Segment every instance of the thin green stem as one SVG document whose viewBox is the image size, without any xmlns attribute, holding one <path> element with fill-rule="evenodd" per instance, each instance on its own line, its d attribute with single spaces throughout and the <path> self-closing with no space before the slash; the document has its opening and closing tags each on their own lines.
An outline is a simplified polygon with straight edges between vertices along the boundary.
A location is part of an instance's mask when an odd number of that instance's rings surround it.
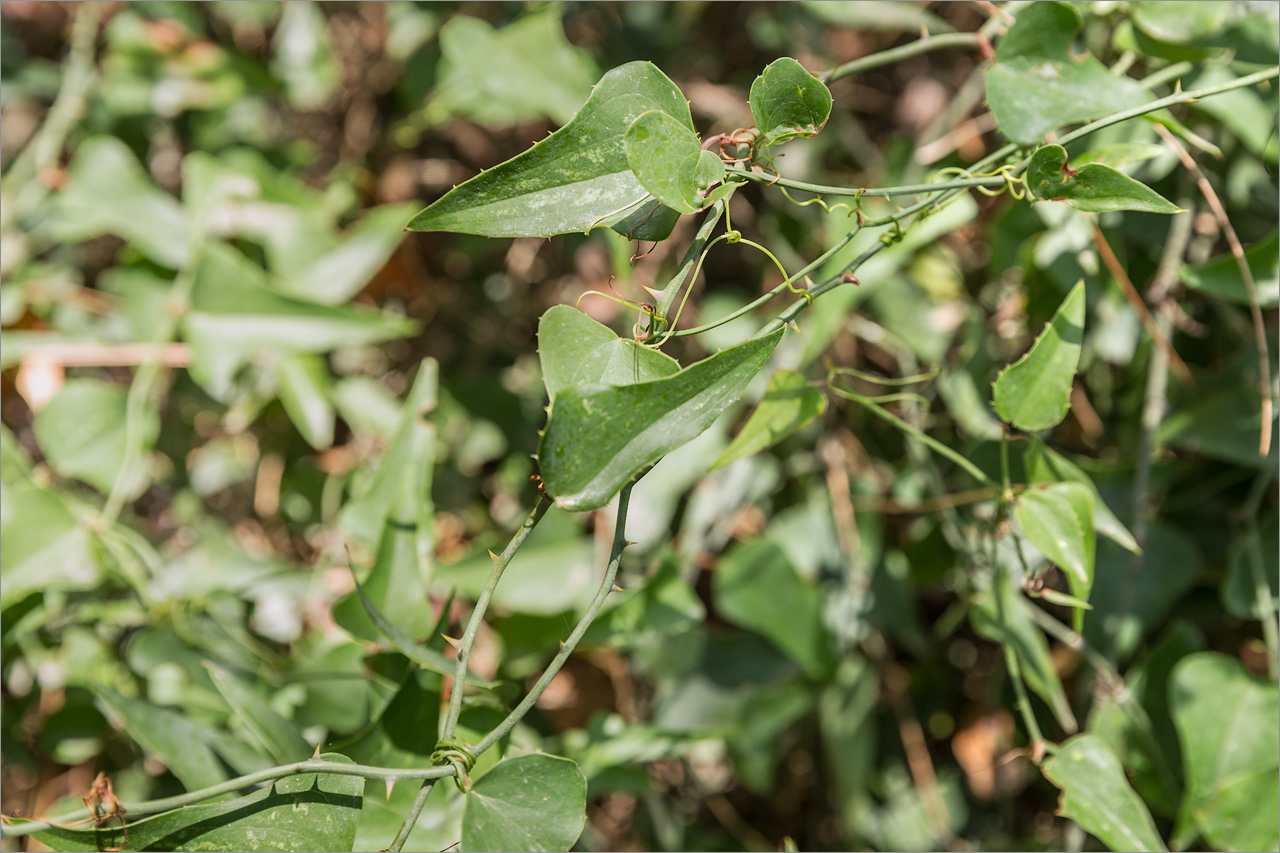
<svg viewBox="0 0 1280 853">
<path fill-rule="evenodd" d="M 1275 603 L 1264 565 L 1260 537 L 1256 526 L 1252 524 L 1246 534 L 1244 559 L 1248 562 L 1254 586 L 1256 605 L 1259 611 L 1264 639 L 1267 649 L 1268 674 L 1273 682 L 1280 678 L 1280 636 L 1278 630 Z"/>
<path fill-rule="evenodd" d="M 1038 754 L 1045 741 L 1032 707 L 1016 654 L 1011 643 L 1006 641 L 1002 643 L 1007 666 L 1016 697 L 1016 702 L 1031 740 L 1033 754 Z M 1011 636 L 1008 619 L 1004 605 L 1004 597 L 1000 589 L 991 590 L 995 596 L 997 611 L 1003 634 L 1006 639 Z M 993 564 L 996 575 L 993 581 L 997 584 L 1012 584 L 1012 579 L 995 562 L 993 553 Z"/>
<path fill-rule="evenodd" d="M 829 83 L 857 73 L 897 62 L 901 60 L 939 50 L 956 47 L 973 48 L 980 46 L 985 39 L 977 33 L 961 32 L 933 35 L 899 46 L 868 55 L 833 68 L 818 76 L 821 81 Z"/>
<path fill-rule="evenodd" d="M 560 649 L 537 682 L 515 709 L 473 748 L 472 752 L 478 756 L 504 738 L 531 709 L 566 662 L 590 626 L 614 587 L 623 552 L 628 543 L 625 539 L 625 529 L 631 492 L 634 480 L 620 491 L 614 537 L 610 559 L 604 577 L 596 594 L 571 634 L 561 645 Z"/>
<path fill-rule="evenodd" d="M 994 490 L 998 489 L 1000 485 L 963 455 L 935 439 L 907 422 L 887 411 L 869 398 L 857 393 L 840 387 L 833 383 L 828 386 L 832 392 L 844 398 L 860 404 L 882 419 L 887 421 L 906 434 L 922 442 L 936 453 L 952 461 L 984 485 Z"/>
<path fill-rule="evenodd" d="M 113 526 L 127 501 L 145 475 L 137 469 L 145 462 L 148 427 L 147 421 L 158 418 L 153 397 L 157 383 L 164 369 L 161 361 L 163 348 L 173 340 L 182 317 L 188 306 L 201 254 L 201 238 L 193 239 L 187 262 L 174 279 L 163 311 L 153 333 L 147 357 L 138 368 L 130 385 L 126 400 L 125 455 L 115 477 L 100 516 L 100 523 L 104 528 Z"/>
<path fill-rule="evenodd" d="M 502 554 L 494 557 L 491 571 L 473 609 L 470 619 L 459 644 L 453 686 L 447 713 L 442 730 L 442 739 L 451 738 L 455 734 L 461 712 L 464 689 L 468 673 L 469 660 L 475 640 L 493 594 L 506 567 L 553 504 L 549 498 L 540 496 L 529 515 L 508 543 Z"/>
<path fill-rule="evenodd" d="M 1001 175 L 957 179 L 933 183 L 873 188 L 855 188 L 816 184 L 730 167 L 725 170 L 730 176 L 768 185 L 775 185 L 825 195 L 868 197 L 889 197 L 905 195 L 917 195 L 953 189 L 963 189 L 977 187 L 1004 187 L 1007 180 Z"/>
<path fill-rule="evenodd" d="M 163 813 L 202 802 L 249 787 L 304 773 L 320 773 L 397 781 L 426 779 L 433 780 L 454 775 L 453 767 L 440 767 L 403 769 L 331 762 L 318 759 L 265 769 L 212 786 L 172 797 L 136 803 L 125 802 L 120 804 L 130 819 Z M 0 836 L 7 837 L 27 834 L 92 819 L 93 813 L 87 808 L 59 815 L 56 820 L 28 821 L 4 825 L 0 830 Z"/>
<path fill-rule="evenodd" d="M 656 313 L 658 317 L 666 317 L 681 289 L 681 285 L 700 261 L 712 233 L 727 209 L 728 198 L 718 201 L 713 205 L 683 257 L 677 271 L 659 295 Z"/>
</svg>

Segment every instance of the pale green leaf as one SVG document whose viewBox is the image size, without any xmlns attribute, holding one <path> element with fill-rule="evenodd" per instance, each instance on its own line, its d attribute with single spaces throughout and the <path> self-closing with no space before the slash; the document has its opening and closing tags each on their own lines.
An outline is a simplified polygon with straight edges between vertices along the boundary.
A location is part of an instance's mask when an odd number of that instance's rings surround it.
<svg viewBox="0 0 1280 853">
<path fill-rule="evenodd" d="M 624 141 L 628 165 L 643 187 L 664 204 L 680 213 L 694 213 L 708 206 L 712 202 L 703 192 L 724 179 L 724 164 L 714 152 L 702 150 L 698 136 L 678 119 L 657 109 L 639 115 L 628 128 Z"/>
<path fill-rule="evenodd" d="M 544 382 L 549 397 L 553 399 L 564 390 L 578 385 L 622 385 L 662 378 L 677 373 L 680 368 L 678 362 L 660 351 L 630 339 L 621 338 L 610 329 L 579 311 L 566 305 L 557 305 L 545 312 L 540 319 L 538 329 L 538 349 Z"/>
<path fill-rule="evenodd" d="M 778 370 L 773 374 L 763 397 L 738 434 L 711 467 L 720 467 L 740 458 L 754 454 L 775 444 L 821 417 L 827 406 L 827 400 L 820 390 L 807 381 L 801 374 L 788 370 Z"/>
<path fill-rule="evenodd" d="M 749 95 L 749 102 L 755 122 L 765 144 L 779 143 L 793 138 L 815 136 L 824 126 L 830 116 L 833 100 L 828 88 L 791 57 L 783 57 L 769 64 L 753 83 Z"/>
<path fill-rule="evenodd" d="M 33 594 L 52 590 L 91 589 L 100 582 L 102 572 L 93 538 L 70 511 L 57 493 L 28 485 L 6 486 L 0 535 L 0 609 L 6 609 Z"/>
<path fill-rule="evenodd" d="M 1174 669 L 1169 691 L 1170 708 L 1182 746 L 1186 783 L 1183 802 L 1184 819 L 1192 821 L 1214 848 L 1224 850 L 1274 850 L 1280 842 L 1280 814 L 1273 806 L 1280 791 L 1280 697 L 1276 684 L 1252 676 L 1239 661 L 1218 653 L 1204 652 L 1186 656 Z"/>
<path fill-rule="evenodd" d="M 61 476 L 82 480 L 104 493 L 109 492 L 125 461 L 127 443 L 126 426 L 127 388 L 117 384 L 93 379 L 72 379 L 67 382 L 58 393 L 33 419 L 37 439 L 51 467 Z M 129 473 L 131 484 L 126 493 L 131 496 L 138 494 L 146 483 L 146 470 L 141 465 L 137 470 Z M 147 418 L 138 424 L 146 431 L 142 437 L 148 445 L 154 439 L 159 426 L 155 418 Z"/>
<path fill-rule="evenodd" d="M 1069 739 L 1043 766 L 1044 775 L 1063 792 L 1058 813 L 1074 821 L 1114 851 L 1167 851 L 1146 805 L 1129 784 L 1118 758 L 1101 738 L 1092 734 L 1082 734 Z"/>
<path fill-rule="evenodd" d="M 585 824 L 586 800 L 586 780 L 576 763 L 568 759 L 544 754 L 529 754 L 503 760 L 486 773 L 467 794 L 463 815 L 461 851 L 569 851 L 577 840 Z"/>
<path fill-rule="evenodd" d="M 995 60 L 986 73 L 986 98 L 1002 132 L 1017 144 L 1030 145 L 1041 142 L 1046 133 L 1064 124 L 1083 121 L 1149 101 L 1151 97 L 1136 80 L 1113 75 L 1095 56 L 1078 56 L 1072 47 L 1082 23 L 1080 12 L 1067 3 L 1038 1 L 1019 10 L 1016 21 L 997 46 Z"/>
<path fill-rule="evenodd" d="M 1095 557 L 1094 496 L 1088 486 L 1077 482 L 1059 482 L 1030 488 L 1019 497 L 1014 509 L 1015 516 L 1028 540 L 1065 573 L 1073 596 L 1088 602 L 1093 581 Z M 1078 610 L 1076 616 L 1078 623 L 1082 615 Z"/>
<path fill-rule="evenodd" d="M 562 508 L 578 511 L 602 507 L 634 476 L 667 453 L 701 434 L 736 400 L 782 338 L 781 329 L 769 336 L 745 341 L 665 378 L 622 386 L 589 385 L 567 388 L 553 400 L 547 426 L 540 441 L 538 457 L 544 486 Z"/>
<path fill-rule="evenodd" d="M 1085 313 L 1085 298 L 1084 285 L 1082 280 L 1070 292 L 1027 354 L 1001 372 L 994 383 L 994 401 L 997 412 L 1003 420 L 1025 430 L 1044 430 L 1056 425 L 1065 417 L 1069 406 L 1072 382 L 1080 355 Z"/>
<path fill-rule="evenodd" d="M 1092 492 L 1094 509 L 1093 524 L 1096 530 L 1129 551 L 1136 554 L 1142 551 L 1130 532 L 1106 504 L 1093 481 L 1082 469 L 1061 455 L 1047 447 L 1039 438 L 1034 438 L 1023 458 L 1028 484 L 1063 482 L 1076 482 L 1085 485 Z"/>
<path fill-rule="evenodd" d="M 126 732 L 148 753 L 164 764 L 189 792 L 218 784 L 226 780 L 227 776 L 221 764 L 203 738 L 201 728 L 195 723 L 175 711 L 159 707 L 143 700 L 127 698 L 105 687 L 95 685 L 93 689 L 106 710 L 120 719 Z"/>
<path fill-rule="evenodd" d="M 296 725 L 280 716 L 259 694 L 225 669 L 210 662 L 205 662 L 205 666 L 217 690 L 231 707 L 236 716 L 255 737 L 266 752 L 279 764 L 303 760 L 311 756 L 313 749 L 302 737 Z"/>
<path fill-rule="evenodd" d="M 1045 145 L 1033 152 L 1025 177 L 1026 186 L 1035 198 L 1041 200 L 1060 200 L 1075 208 L 1089 212 L 1134 211 L 1169 214 L 1177 213 L 1181 210 L 1150 188 L 1110 166 L 1097 163 L 1082 164 L 1076 169 L 1069 168 L 1065 149 L 1058 145 Z"/>
<path fill-rule="evenodd" d="M 333 444 L 335 414 L 329 395 L 330 377 L 324 361 L 320 357 L 309 354 L 295 354 L 286 357 L 278 366 L 279 394 L 282 405 L 304 439 L 315 449 L 324 450 Z"/>
</svg>

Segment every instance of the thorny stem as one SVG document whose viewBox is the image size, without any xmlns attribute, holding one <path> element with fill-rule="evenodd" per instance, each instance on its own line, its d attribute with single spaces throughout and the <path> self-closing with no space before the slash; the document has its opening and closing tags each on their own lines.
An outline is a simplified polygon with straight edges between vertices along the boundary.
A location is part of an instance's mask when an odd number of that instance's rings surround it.
<svg viewBox="0 0 1280 853">
<path fill-rule="evenodd" d="M 540 496 L 531 512 L 519 529 L 512 537 L 502 554 L 495 557 L 491 571 L 473 609 L 470 619 L 459 644 L 454 678 L 449 705 L 440 740 L 445 742 L 454 736 L 460 716 L 471 651 L 491 598 L 506 567 L 553 504 L 546 496 Z M 401 827 L 388 850 L 394 853 L 402 850 L 433 788 L 436 776 L 425 779 L 409 808 Z"/>
<path fill-rule="evenodd" d="M 505 737 L 534 705 L 570 656 L 590 626 L 609 595 L 614 589 L 614 583 L 620 564 L 623 551 L 629 543 L 625 539 L 625 528 L 631 491 L 641 474 L 620 491 L 614 537 L 610 559 L 604 577 L 596 594 L 571 634 L 563 643 L 560 650 L 534 686 L 515 709 L 473 748 L 472 752 L 478 756 Z"/>
<path fill-rule="evenodd" d="M 817 184 L 731 167 L 725 170 L 731 176 L 769 185 L 774 185 L 826 195 L 866 197 L 889 197 L 905 195 L 917 195 L 951 189 L 962 189 L 976 187 L 1005 187 L 1006 179 L 1001 176 L 972 177 L 934 183 L 875 188 L 854 188 Z"/>
<path fill-rule="evenodd" d="M 138 803 L 120 803 L 121 807 L 131 819 L 162 813 L 192 805 L 226 794 L 235 793 L 245 788 L 291 776 L 307 773 L 319 773 L 396 781 L 400 780 L 437 779 L 455 775 L 452 767 L 401 769 L 342 763 L 312 759 L 306 761 L 265 769 L 212 786 L 180 795 Z M 26 820 L 0 826 L 0 836 L 5 837 L 30 834 L 63 825 L 77 823 L 93 817 L 92 812 L 86 808 L 60 815 L 56 820 Z"/>
<path fill-rule="evenodd" d="M 656 316 L 665 318 L 681 290 L 681 285 L 698 263 L 712 233 L 727 209 L 728 199 L 721 199 L 714 204 L 705 218 L 694 239 L 686 251 L 676 272 L 661 293 L 656 310 Z M 693 287 L 694 282 L 690 282 L 689 287 Z"/>
</svg>

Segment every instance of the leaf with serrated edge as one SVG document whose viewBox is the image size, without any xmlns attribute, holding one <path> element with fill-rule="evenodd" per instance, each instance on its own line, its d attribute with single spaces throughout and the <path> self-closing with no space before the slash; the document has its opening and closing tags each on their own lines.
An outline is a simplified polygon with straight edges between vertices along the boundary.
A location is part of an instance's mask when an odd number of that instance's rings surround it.
<svg viewBox="0 0 1280 853">
<path fill-rule="evenodd" d="M 639 114 L 657 109 L 693 130 L 689 106 L 678 88 L 650 62 L 632 62 L 606 73 L 573 120 L 525 152 L 461 184 L 414 217 L 407 229 L 418 231 L 446 231 L 498 237 L 534 236 L 545 237 L 574 232 L 585 232 L 598 225 L 614 225 L 651 198 L 629 167 L 624 147 L 625 132 Z M 664 234 L 645 239 L 664 239 Z"/>
<path fill-rule="evenodd" d="M 648 465 L 701 434 L 735 401 L 769 356 L 783 334 L 781 329 L 766 337 L 756 338 L 722 351 L 667 378 L 620 386 L 589 385 L 567 388 L 555 398 L 540 443 L 538 457 L 544 486 L 562 508 L 577 511 L 599 508 L 609 501 L 628 481 Z"/>
<path fill-rule="evenodd" d="M 995 408 L 1002 419 L 1026 430 L 1044 430 L 1056 425 L 1064 418 L 1069 407 L 1071 388 L 1081 349 L 1085 311 L 1084 285 L 1082 280 L 1073 288 L 1027 354 L 1003 370 L 996 379 L 993 388 Z"/>
<path fill-rule="evenodd" d="M 1086 733 L 1070 738 L 1044 765 L 1044 775 L 1062 791 L 1058 813 L 1074 821 L 1114 851 L 1167 851 L 1147 807 L 1130 785 L 1118 758 L 1102 738 Z"/>
</svg>

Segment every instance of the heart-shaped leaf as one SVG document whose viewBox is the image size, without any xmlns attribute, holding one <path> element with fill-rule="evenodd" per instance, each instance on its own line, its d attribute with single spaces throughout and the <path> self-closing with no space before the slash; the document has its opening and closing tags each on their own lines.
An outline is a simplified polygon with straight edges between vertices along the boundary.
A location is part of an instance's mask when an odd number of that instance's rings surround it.
<svg viewBox="0 0 1280 853">
<path fill-rule="evenodd" d="M 773 375 L 762 399 L 741 430 L 712 466 L 719 467 L 772 446 L 820 417 L 825 412 L 827 405 L 826 397 L 800 374 L 789 370 L 778 370 Z"/>
<path fill-rule="evenodd" d="M 1087 603 L 1093 582 L 1095 556 L 1094 497 L 1089 487 L 1079 482 L 1059 482 L 1029 489 L 1019 499 L 1015 507 L 1015 516 L 1028 540 L 1065 573 L 1073 596 Z M 1082 625 L 1083 612 L 1077 609 L 1075 615 L 1077 631 Z"/>
<path fill-rule="evenodd" d="M 414 217 L 407 229 L 419 231 L 447 231 L 498 237 L 533 236 L 546 237 L 569 232 L 585 232 L 598 225 L 618 226 L 625 221 L 637 237 L 652 240 L 665 239 L 674 225 L 676 215 L 649 207 L 643 227 L 635 216 L 652 198 L 630 169 L 623 143 L 628 127 L 641 114 L 656 109 L 693 131 L 688 103 L 673 82 L 649 62 L 632 62 L 605 73 L 573 120 L 520 155 L 461 184 Z"/>
<path fill-rule="evenodd" d="M 621 338 L 606 326 L 592 319 L 582 312 L 566 305 L 557 305 L 545 312 L 539 321 L 538 334 L 539 357 L 544 381 L 549 397 L 553 399 L 565 389 L 581 385 L 622 385 L 662 378 L 677 373 L 680 369 L 678 362 L 660 351 L 630 339 Z"/>
<path fill-rule="evenodd" d="M 797 137 L 812 137 L 822 129 L 829 117 L 834 102 L 827 87 L 792 58 L 784 57 L 769 64 L 753 83 L 749 95 L 750 108 L 764 144 L 775 144 Z"/>
<path fill-rule="evenodd" d="M 1093 734 L 1082 734 L 1069 739 L 1043 766 L 1045 777 L 1063 791 L 1058 813 L 1074 821 L 1113 850 L 1160 851 L 1168 850 L 1159 835 L 1146 805 L 1130 785 L 1118 758 L 1102 738 Z"/>
<path fill-rule="evenodd" d="M 461 851 L 568 851 L 577 840 L 585 824 L 586 780 L 576 763 L 568 759 L 544 754 L 528 754 L 502 761 L 486 773 L 467 794 L 463 813 Z"/>
<path fill-rule="evenodd" d="M 1025 179 L 1027 187 L 1036 198 L 1042 200 L 1060 200 L 1077 209 L 1092 212 L 1129 210 L 1169 214 L 1180 212 L 1179 208 L 1142 183 L 1109 166 L 1098 163 L 1087 163 L 1076 169 L 1069 168 L 1066 150 L 1060 145 L 1047 145 L 1037 149 L 1030 159 Z"/>
<path fill-rule="evenodd" d="M 1046 133 L 1064 124 L 1086 120 L 1148 101 L 1151 96 L 1136 80 L 1114 75 L 1094 56 L 1076 57 L 1071 46 L 1083 24 L 1080 12 L 1065 2 L 1039 2 L 1021 9 L 1013 26 L 996 47 L 995 61 L 986 73 L 986 98 L 1002 132 L 1013 141 L 1027 146 L 1041 142 Z"/>
<path fill-rule="evenodd" d="M 1085 310 L 1084 285 L 1082 280 L 1070 292 L 1027 354 L 1003 370 L 996 379 L 993 388 L 995 408 L 1002 419 L 1024 430 L 1043 430 L 1054 426 L 1064 418 L 1069 407 L 1072 382 L 1078 362 L 1082 341 Z"/>
<path fill-rule="evenodd" d="M 661 379 L 620 386 L 596 385 L 575 386 L 562 390 L 553 401 L 547 425 L 540 442 L 538 457 L 544 486 L 562 508 L 578 511 L 602 507 L 635 475 L 667 453 L 703 433 L 740 394 L 781 339 L 781 330 L 766 337 L 756 338 L 720 352 L 677 373 Z"/>
<path fill-rule="evenodd" d="M 352 850 L 363 800 L 364 779 L 358 776 L 308 773 L 280 779 L 269 787 L 227 802 L 191 806 L 151 817 L 136 819 L 126 817 L 127 829 L 119 825 L 94 828 L 56 826 L 31 833 L 52 849 L 60 851 L 144 850 L 189 851 L 240 850 L 271 851 L 324 850 Z M 352 760 L 336 753 L 320 756 L 325 761 L 350 764 Z"/>
<path fill-rule="evenodd" d="M 703 209 L 715 200 L 715 196 L 703 192 L 724 179 L 724 163 L 713 153 L 702 149 L 697 135 L 677 119 L 659 110 L 652 110 L 637 117 L 627 130 L 624 146 L 629 166 L 642 185 L 665 205 L 682 213 L 692 213 Z"/>
</svg>

